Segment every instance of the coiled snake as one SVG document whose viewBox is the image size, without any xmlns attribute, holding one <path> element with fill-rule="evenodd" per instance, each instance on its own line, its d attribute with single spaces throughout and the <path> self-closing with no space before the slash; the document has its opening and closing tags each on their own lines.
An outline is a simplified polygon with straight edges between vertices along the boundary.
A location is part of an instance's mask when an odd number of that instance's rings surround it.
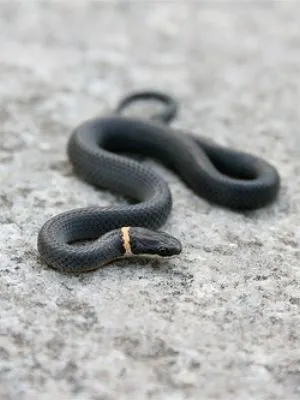
<svg viewBox="0 0 300 400">
<path fill-rule="evenodd" d="M 178 174 L 185 183 L 197 194 L 212 203 L 236 210 L 248 210 L 260 208 L 272 202 L 278 193 L 280 182 L 279 176 L 275 168 L 261 158 L 220 146 L 208 139 L 170 128 L 165 124 L 175 117 L 177 109 L 177 102 L 168 95 L 154 91 L 135 93 L 126 97 L 119 104 L 114 115 L 88 120 L 75 129 L 68 143 L 68 155 L 76 173 L 89 183 L 97 187 L 107 189 L 134 200 L 134 204 L 123 205 L 106 208 L 94 206 L 68 211 L 53 217 L 43 225 L 38 236 L 38 250 L 42 259 L 49 265 L 61 271 L 70 272 L 79 272 L 92 270 L 119 258 L 137 255 L 154 255 L 166 257 L 181 253 L 181 243 L 169 234 L 157 231 L 165 222 L 171 211 L 172 203 L 170 191 L 166 182 L 149 167 L 120 153 L 134 153 L 156 159 Z M 159 114 L 148 120 L 121 116 L 120 112 L 132 102 L 144 99 L 154 99 L 165 103 L 165 109 Z M 74 244 L 79 241 L 89 241 L 80 247 Z"/>
</svg>

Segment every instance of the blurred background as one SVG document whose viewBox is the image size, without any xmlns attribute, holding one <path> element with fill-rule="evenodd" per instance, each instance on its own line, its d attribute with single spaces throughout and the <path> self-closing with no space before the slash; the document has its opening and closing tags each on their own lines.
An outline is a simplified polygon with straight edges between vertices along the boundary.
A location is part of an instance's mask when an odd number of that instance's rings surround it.
<svg viewBox="0 0 300 400">
<path fill-rule="evenodd" d="M 0 0 L 0 302 L 0 399 L 52 399 L 109 400 L 258 399 L 287 400 L 300 399 L 299 352 L 300 166 L 299 102 L 300 84 L 300 3 L 296 1 L 216 1 L 168 0 L 162 1 Z M 184 249 L 182 256 L 170 264 L 158 266 L 150 262 L 115 266 L 80 276 L 64 276 L 40 264 L 37 258 L 36 239 L 39 229 L 48 218 L 62 211 L 91 204 L 108 205 L 124 201 L 105 191 L 99 191 L 80 181 L 73 173 L 66 154 L 66 144 L 72 130 L 85 119 L 110 113 L 120 98 L 133 90 L 156 89 L 168 92 L 178 99 L 181 109 L 174 126 L 213 138 L 219 143 L 253 153 L 273 163 L 282 177 L 282 192 L 274 205 L 248 215 L 240 215 L 214 206 L 191 193 L 175 175 L 153 162 L 147 161 L 162 174 L 171 187 L 175 207 L 165 229 L 181 239 Z"/>
</svg>

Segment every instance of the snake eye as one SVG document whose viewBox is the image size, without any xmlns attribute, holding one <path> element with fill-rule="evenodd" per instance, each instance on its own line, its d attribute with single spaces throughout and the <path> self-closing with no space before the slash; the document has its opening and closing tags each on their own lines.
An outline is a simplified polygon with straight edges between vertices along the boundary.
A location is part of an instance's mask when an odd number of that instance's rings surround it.
<svg viewBox="0 0 300 400">
<path fill-rule="evenodd" d="M 182 250 L 181 245 L 179 241 L 172 237 L 171 238 L 177 240 L 172 243 L 169 239 L 168 242 L 168 243 L 163 246 L 159 247 L 159 249 L 157 249 L 157 255 L 161 256 L 162 257 L 168 257 L 179 254 L 181 251 Z"/>
<path fill-rule="evenodd" d="M 136 255 L 156 255 L 162 257 L 169 257 L 174 255 L 178 255 L 182 251 L 182 247 L 180 242 L 175 238 L 166 233 L 149 230 L 149 229 L 135 227 L 131 229 L 131 245 L 132 253 Z"/>
</svg>

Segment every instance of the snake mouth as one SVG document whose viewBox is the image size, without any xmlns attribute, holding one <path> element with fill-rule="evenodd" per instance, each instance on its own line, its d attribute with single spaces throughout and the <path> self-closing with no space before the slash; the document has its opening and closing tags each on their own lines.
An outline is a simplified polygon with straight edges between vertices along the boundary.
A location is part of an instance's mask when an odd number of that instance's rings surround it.
<svg viewBox="0 0 300 400">
<path fill-rule="evenodd" d="M 162 257 L 169 257 L 174 256 L 180 254 L 182 250 L 182 246 L 180 242 L 175 238 L 167 233 L 158 231 L 154 231 L 144 228 L 135 227 L 131 229 L 131 247 L 133 255 L 141 255 L 145 256 L 150 255 Z"/>
</svg>

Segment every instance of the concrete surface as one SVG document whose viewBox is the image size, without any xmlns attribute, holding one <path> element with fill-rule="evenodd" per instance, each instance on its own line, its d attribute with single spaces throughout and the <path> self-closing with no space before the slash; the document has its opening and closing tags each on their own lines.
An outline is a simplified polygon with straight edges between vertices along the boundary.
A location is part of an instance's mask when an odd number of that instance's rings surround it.
<svg viewBox="0 0 300 400">
<path fill-rule="evenodd" d="M 267 2 L 133 1 L 129 2 L 87 1 L 0 1 L 1 139 L 0 143 L 1 205 L 0 246 L 0 400 L 18 399 L 143 400 L 220 399 L 224 400 L 273 399 L 291 400 L 300 398 L 300 264 L 300 226 L 299 210 L 300 188 L 300 115 L 299 106 L 300 84 L 300 53 L 299 2 Z M 62 275 L 42 265 L 37 258 L 36 239 L 40 227 L 51 216 L 65 210 L 93 203 L 101 205 L 116 204 L 122 200 L 109 193 L 97 191 L 77 179 L 66 157 L 65 146 L 72 129 L 86 118 L 109 112 L 125 92 L 146 87 L 168 90 L 180 100 L 182 109 L 176 125 L 214 138 L 221 143 L 250 151 L 266 158 L 279 169 L 282 177 L 282 189 L 278 201 L 272 206 L 250 214 L 240 215 L 210 205 L 190 192 L 172 173 L 152 163 L 169 182 L 174 198 L 174 209 L 165 229 L 181 238 L 185 249 L 182 256 L 166 264 L 147 262 L 126 265 L 122 263 L 92 273 L 76 276 Z"/>
</svg>

